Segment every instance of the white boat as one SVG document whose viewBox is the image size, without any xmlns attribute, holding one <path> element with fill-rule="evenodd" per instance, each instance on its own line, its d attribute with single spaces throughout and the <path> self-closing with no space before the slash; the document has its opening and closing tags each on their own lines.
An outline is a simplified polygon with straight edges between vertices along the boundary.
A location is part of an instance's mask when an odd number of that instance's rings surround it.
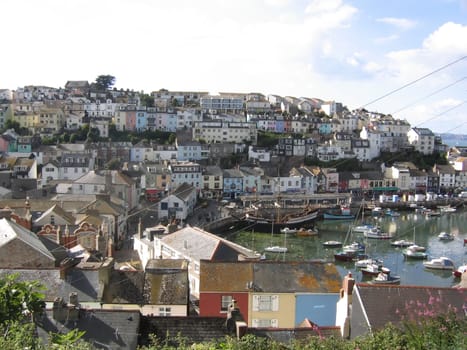
<svg viewBox="0 0 467 350">
<path fill-rule="evenodd" d="M 264 251 L 272 253 L 285 253 L 287 252 L 287 248 L 286 247 L 278 246 L 270 246 L 265 248 L 264 247 Z"/>
<path fill-rule="evenodd" d="M 425 259 L 428 257 L 427 253 L 426 253 L 423 251 L 416 250 L 416 248 L 409 248 L 414 246 L 411 246 L 409 247 L 403 251 L 403 254 L 405 258 L 414 259 Z"/>
<path fill-rule="evenodd" d="M 364 237 L 374 239 L 389 239 L 393 238 L 393 235 L 389 233 L 385 232 L 383 232 L 379 229 L 371 229 L 373 230 L 369 230 L 363 233 Z"/>
<path fill-rule="evenodd" d="M 400 240 L 392 241 L 390 244 L 395 247 L 408 247 L 415 244 L 414 243 L 413 241 L 410 241 L 403 239 Z"/>
<path fill-rule="evenodd" d="M 414 251 L 422 252 L 425 252 L 426 251 L 426 247 L 417 245 L 418 244 L 414 244 L 406 248 Z"/>
<path fill-rule="evenodd" d="M 342 242 L 334 240 L 329 240 L 331 241 L 326 241 L 322 243 L 324 247 L 331 248 L 335 248 L 340 247 L 342 246 Z"/>
<path fill-rule="evenodd" d="M 378 284 L 400 284 L 401 279 L 400 276 L 392 275 L 389 273 L 380 272 L 377 277 L 376 277 L 369 283 Z"/>
<path fill-rule="evenodd" d="M 451 213 L 456 212 L 456 208 L 454 207 L 452 207 L 448 205 L 449 206 L 438 206 L 437 208 L 443 213 Z"/>
<path fill-rule="evenodd" d="M 369 224 L 364 224 L 362 225 L 356 226 L 352 228 L 352 231 L 356 233 L 363 233 L 369 230 L 373 229 L 377 229 L 378 227 L 377 225 Z"/>
<path fill-rule="evenodd" d="M 463 274 L 467 272 L 467 263 L 466 265 L 462 265 L 457 268 L 457 269 L 453 271 L 453 276 L 458 278 L 462 276 L 462 274 Z"/>
<path fill-rule="evenodd" d="M 297 231 L 297 229 L 292 229 L 288 227 L 286 227 L 280 230 L 281 233 L 286 233 L 290 234 L 298 232 Z"/>
<path fill-rule="evenodd" d="M 374 264 L 378 265 L 381 268 L 383 265 L 383 261 L 379 259 L 369 258 L 365 259 L 362 259 L 355 262 L 355 267 L 358 268 L 365 268 L 367 265 Z"/>
<path fill-rule="evenodd" d="M 443 240 L 447 241 L 454 240 L 454 236 L 450 233 L 444 231 L 442 232 L 438 235 L 439 240 Z"/>
<path fill-rule="evenodd" d="M 429 261 L 424 262 L 423 264 L 425 268 L 443 270 L 454 270 L 455 268 L 454 264 L 452 260 L 446 257 L 439 257 L 441 258 L 436 258 Z"/>
</svg>

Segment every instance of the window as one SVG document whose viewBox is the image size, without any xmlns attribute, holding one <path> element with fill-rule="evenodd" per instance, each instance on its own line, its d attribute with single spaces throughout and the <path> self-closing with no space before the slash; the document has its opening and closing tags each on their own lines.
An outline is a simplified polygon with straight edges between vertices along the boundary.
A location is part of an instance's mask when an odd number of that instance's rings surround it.
<svg viewBox="0 0 467 350">
<path fill-rule="evenodd" d="M 254 295 L 253 298 L 253 311 L 278 311 L 279 307 L 279 299 L 277 295 Z"/>
<path fill-rule="evenodd" d="M 253 327 L 256 328 L 277 328 L 278 326 L 278 320 L 276 319 L 253 319 L 252 322 Z"/>
<path fill-rule="evenodd" d="M 171 316 L 171 307 L 159 307 L 159 316 Z"/>
<path fill-rule="evenodd" d="M 227 312 L 229 306 L 232 302 L 233 297 L 230 295 L 225 295 L 221 296 L 221 312 Z"/>
</svg>

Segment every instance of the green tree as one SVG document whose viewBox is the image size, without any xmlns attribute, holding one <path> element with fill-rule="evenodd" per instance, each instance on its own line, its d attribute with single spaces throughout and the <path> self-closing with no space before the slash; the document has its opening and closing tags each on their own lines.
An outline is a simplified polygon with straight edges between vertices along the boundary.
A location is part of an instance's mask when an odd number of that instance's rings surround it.
<svg viewBox="0 0 467 350">
<path fill-rule="evenodd" d="M 140 94 L 141 105 L 143 106 L 150 107 L 154 107 L 155 105 L 154 99 L 151 95 L 147 94 L 142 94 L 141 96 Z"/>
<path fill-rule="evenodd" d="M 0 279 L 0 323 L 4 324 L 5 323 L 19 321 L 32 317 L 36 313 L 41 312 L 45 306 L 43 299 L 45 295 L 39 292 L 45 288 L 36 281 L 26 282 L 18 281 L 18 274 L 13 274 Z"/>
<path fill-rule="evenodd" d="M 7 119 L 9 120 L 6 120 L 4 129 L 6 130 L 10 129 L 14 129 L 15 131 L 15 132 L 19 133 L 21 128 L 19 122 L 11 119 Z"/>
<path fill-rule="evenodd" d="M 115 83 L 116 79 L 114 76 L 110 75 L 99 75 L 96 79 L 96 80 L 94 84 L 98 91 L 106 91 L 110 89 Z"/>
</svg>

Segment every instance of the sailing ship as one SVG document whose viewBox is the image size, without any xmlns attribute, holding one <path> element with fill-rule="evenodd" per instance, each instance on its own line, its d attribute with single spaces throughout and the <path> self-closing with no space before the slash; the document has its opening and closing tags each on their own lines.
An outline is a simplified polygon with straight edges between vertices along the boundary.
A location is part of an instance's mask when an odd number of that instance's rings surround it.
<svg viewBox="0 0 467 350">
<path fill-rule="evenodd" d="M 281 215 L 279 211 L 280 206 L 276 201 L 275 205 L 276 211 L 276 215 L 269 215 L 271 216 L 262 215 L 258 209 L 253 208 L 253 210 L 247 212 L 242 220 L 248 223 L 248 227 L 254 227 L 255 231 L 268 232 L 272 226 L 273 233 L 278 233 L 287 228 L 291 230 L 295 229 L 296 230 L 303 228 L 312 228 L 314 223 L 319 215 L 319 209 L 311 206 L 307 206 L 301 211 Z M 265 213 L 269 212 L 271 214 L 270 210 L 264 210 Z"/>
</svg>

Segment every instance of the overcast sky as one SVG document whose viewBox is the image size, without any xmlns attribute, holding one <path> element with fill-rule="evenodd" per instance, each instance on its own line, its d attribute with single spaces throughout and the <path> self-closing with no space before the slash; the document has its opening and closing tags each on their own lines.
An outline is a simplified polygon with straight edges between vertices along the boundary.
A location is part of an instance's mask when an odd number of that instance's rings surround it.
<svg viewBox="0 0 467 350">
<path fill-rule="evenodd" d="M 340 102 L 352 109 L 364 106 L 369 110 L 390 114 L 410 122 L 413 126 L 428 127 L 437 132 L 467 133 L 467 32 L 467 0 L 192 0 L 2 0 L 0 29 L 1 35 L 0 88 L 14 89 L 26 85 L 64 86 L 67 80 L 94 80 L 98 75 L 109 74 L 116 77 L 115 87 L 147 92 L 161 89 L 218 92 L 255 92 L 302 97 L 313 97 Z M 389 93 L 425 76 L 429 76 L 393 94 Z"/>
</svg>

